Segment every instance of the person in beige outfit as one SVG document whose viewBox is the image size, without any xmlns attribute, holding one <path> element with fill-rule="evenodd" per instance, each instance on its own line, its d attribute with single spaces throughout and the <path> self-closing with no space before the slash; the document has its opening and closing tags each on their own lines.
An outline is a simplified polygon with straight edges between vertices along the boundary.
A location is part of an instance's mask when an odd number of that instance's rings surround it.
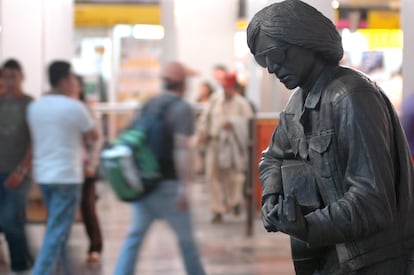
<svg viewBox="0 0 414 275">
<path fill-rule="evenodd" d="M 206 177 L 209 187 L 211 209 L 213 213 L 212 223 L 221 222 L 223 214 L 231 210 L 236 214 L 240 214 L 240 207 L 242 200 L 243 185 L 245 181 L 245 174 L 247 167 L 247 161 L 248 123 L 249 119 L 253 117 L 253 112 L 247 100 L 237 93 L 236 87 L 237 81 L 235 75 L 229 73 L 221 82 L 225 93 L 214 97 L 200 120 L 201 130 L 201 141 L 206 143 Z"/>
</svg>

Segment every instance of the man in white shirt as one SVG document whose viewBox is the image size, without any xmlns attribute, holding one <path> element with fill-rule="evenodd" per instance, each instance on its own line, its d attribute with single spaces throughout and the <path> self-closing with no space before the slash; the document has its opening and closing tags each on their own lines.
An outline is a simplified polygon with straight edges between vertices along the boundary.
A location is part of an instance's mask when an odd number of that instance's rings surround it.
<svg viewBox="0 0 414 275">
<path fill-rule="evenodd" d="M 65 249 L 72 225 L 75 219 L 81 196 L 81 185 L 83 181 L 83 155 L 82 146 L 83 138 L 96 139 L 97 134 L 93 118 L 84 105 L 77 100 L 68 98 L 79 85 L 71 69 L 70 63 L 63 61 L 55 61 L 50 64 L 48 72 L 52 91 L 29 105 L 27 119 L 32 137 L 33 147 L 33 167 L 34 179 L 39 185 L 48 213 L 47 227 L 43 242 L 33 270 L 33 275 L 45 275 L 54 274 L 59 258 L 65 264 Z"/>
</svg>

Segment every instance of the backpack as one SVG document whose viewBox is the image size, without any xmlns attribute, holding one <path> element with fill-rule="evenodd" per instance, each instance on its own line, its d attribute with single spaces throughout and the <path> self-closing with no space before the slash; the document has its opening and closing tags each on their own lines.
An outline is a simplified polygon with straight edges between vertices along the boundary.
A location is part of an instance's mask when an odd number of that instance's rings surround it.
<svg viewBox="0 0 414 275">
<path fill-rule="evenodd" d="M 173 155 L 173 134 L 164 116 L 168 108 L 175 102 L 177 97 L 152 100 L 145 104 L 141 112 L 127 129 L 120 133 L 118 137 L 114 140 L 109 148 L 104 149 L 101 153 L 101 170 L 103 178 L 109 183 L 118 198 L 123 201 L 134 201 L 142 198 L 156 188 L 158 184 L 164 176 L 163 169 L 166 163 L 172 164 Z"/>
</svg>

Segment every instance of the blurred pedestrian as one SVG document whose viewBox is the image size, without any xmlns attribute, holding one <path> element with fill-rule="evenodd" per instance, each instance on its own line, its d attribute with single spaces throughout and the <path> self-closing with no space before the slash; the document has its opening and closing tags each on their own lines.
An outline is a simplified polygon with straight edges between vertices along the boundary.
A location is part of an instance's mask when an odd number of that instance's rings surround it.
<svg viewBox="0 0 414 275">
<path fill-rule="evenodd" d="M 34 178 L 40 188 L 48 214 L 46 230 L 40 250 L 34 266 L 33 275 L 49 275 L 56 274 L 56 270 L 62 267 L 66 273 L 70 270 L 66 256 L 66 247 L 72 225 L 75 219 L 81 196 L 81 188 L 84 180 L 83 165 L 83 139 L 92 140 L 96 139 L 97 134 L 94 120 L 87 108 L 81 102 L 70 98 L 79 85 L 69 63 L 65 61 L 54 61 L 49 65 L 48 70 L 49 81 L 52 88 L 51 92 L 33 102 L 29 105 L 27 118 L 32 136 L 33 148 L 33 160 Z"/>
<path fill-rule="evenodd" d="M 197 99 L 197 110 L 196 108 L 197 113 L 195 119 L 195 134 L 194 138 L 195 142 L 195 149 L 194 151 L 195 155 L 194 162 L 194 166 L 195 172 L 199 175 L 203 175 L 205 172 L 205 164 L 206 146 L 204 142 L 200 142 L 200 121 L 203 113 L 208 107 L 214 94 L 214 90 L 212 85 L 207 81 L 202 81 L 199 87 L 199 95 Z"/>
<path fill-rule="evenodd" d="M 240 214 L 247 162 L 248 120 L 253 117 L 253 112 L 248 101 L 238 93 L 236 88 L 237 82 L 235 74 L 229 73 L 223 79 L 221 83 L 224 90 L 223 95 L 219 95 L 213 99 L 205 112 L 202 116 L 200 129 L 201 129 L 200 140 L 207 145 L 206 158 L 206 180 L 209 186 L 210 202 L 210 206 L 213 214 L 212 223 L 222 222 L 222 215 L 231 210 L 237 215 Z"/>
<path fill-rule="evenodd" d="M 211 84 L 207 81 L 204 81 L 200 83 L 199 89 L 199 93 L 197 99 L 197 103 L 204 105 L 209 103 L 210 99 L 214 92 L 214 90 Z"/>
<path fill-rule="evenodd" d="M 229 72 L 228 68 L 223 64 L 215 64 L 213 67 L 212 74 L 214 82 L 213 81 L 214 91 L 215 89 L 214 97 L 217 96 L 222 96 L 224 92 L 223 90 L 222 83 L 225 77 Z"/>
<path fill-rule="evenodd" d="M 186 78 L 194 73 L 178 62 L 169 62 L 165 66 L 162 73 L 164 88 L 164 93 L 148 102 L 145 108 L 157 109 L 167 103 L 168 107 L 164 109 L 165 114 L 163 116 L 172 133 L 170 152 L 165 152 L 166 156 L 170 156 L 166 163 L 161 163 L 162 180 L 156 189 L 138 201 L 132 202 L 133 212 L 132 223 L 129 230 L 128 236 L 124 242 L 115 269 L 114 275 L 126 275 L 135 274 L 136 266 L 145 235 L 154 221 L 160 219 L 166 221 L 176 235 L 186 270 L 188 275 L 201 275 L 205 274 L 193 234 L 188 198 L 189 188 L 192 173 L 191 160 L 192 152 L 190 147 L 192 135 L 194 131 L 194 121 L 192 107 L 182 99 L 186 86 Z"/>
<path fill-rule="evenodd" d="M 0 100 L 4 93 L 3 80 L 2 74 L 2 70 L 0 68 Z M 0 224 L 0 233 L 4 232 L 3 231 L 1 227 L 1 222 Z M 1 244 L 1 239 L 0 241 L 0 246 Z M 2 260 L 1 258 L 0 261 Z M 0 252 L 1 254 L 1 250 Z"/>
<path fill-rule="evenodd" d="M 221 84 L 224 79 L 229 72 L 226 66 L 222 64 L 217 64 L 213 66 L 213 76 L 218 85 L 221 86 Z"/>
<path fill-rule="evenodd" d="M 97 199 L 96 188 L 98 177 L 99 155 L 103 145 L 103 140 L 100 123 L 94 115 L 91 107 L 89 106 L 84 93 L 84 82 L 82 76 L 77 75 L 76 77 L 79 84 L 78 89 L 73 96 L 73 98 L 78 99 L 87 107 L 92 116 L 94 116 L 97 133 L 97 139 L 93 140 L 83 139 L 84 155 L 83 163 L 84 165 L 84 181 L 82 186 L 81 207 L 82 220 L 89 240 L 89 244 L 86 262 L 89 263 L 99 263 L 101 260 L 101 255 L 103 247 L 102 233 L 96 210 L 96 203 Z"/>
<path fill-rule="evenodd" d="M 402 103 L 402 105 L 401 122 L 405 132 L 413 162 L 414 162 L 414 94 L 411 94 L 407 96 L 406 97 Z"/>
<path fill-rule="evenodd" d="M 33 264 L 33 259 L 30 250 L 25 230 L 26 214 L 26 207 L 27 199 L 31 184 L 30 174 L 31 158 L 31 140 L 28 126 L 26 122 L 26 113 L 27 107 L 33 98 L 24 93 L 22 89 L 22 85 L 24 77 L 22 68 L 19 62 L 14 59 L 8 59 L 2 66 L 2 76 L 4 87 L 4 93 L 0 98 L 0 227 L 3 231 L 8 244 L 10 258 L 11 260 L 11 270 L 17 274 L 28 274 Z"/>
<path fill-rule="evenodd" d="M 4 95 L 4 91 L 3 76 L 2 71 L 0 68 L 0 98 Z"/>
<path fill-rule="evenodd" d="M 245 90 L 245 86 L 244 86 L 239 83 L 237 83 L 235 87 L 238 93 L 248 101 L 250 106 L 251 107 L 254 114 L 258 113 L 257 112 L 257 109 L 254 103 L 250 99 L 246 97 Z"/>
</svg>

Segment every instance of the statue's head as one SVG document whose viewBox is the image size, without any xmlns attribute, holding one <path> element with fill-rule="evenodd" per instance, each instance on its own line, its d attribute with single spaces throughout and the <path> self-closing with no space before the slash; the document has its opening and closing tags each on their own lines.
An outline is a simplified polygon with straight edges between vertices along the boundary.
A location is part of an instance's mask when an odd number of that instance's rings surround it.
<svg viewBox="0 0 414 275">
<path fill-rule="evenodd" d="M 343 51 L 341 37 L 332 21 L 310 5 L 298 0 L 287 0 L 282 2 L 272 4 L 257 12 L 250 22 L 247 29 L 247 42 L 251 52 L 255 56 L 266 51 L 277 48 L 286 48 L 289 46 L 295 46 L 311 50 L 317 55 L 325 60 L 325 62 L 333 64 L 338 64 L 343 55 Z M 263 66 L 259 59 L 258 63 Z"/>
</svg>

